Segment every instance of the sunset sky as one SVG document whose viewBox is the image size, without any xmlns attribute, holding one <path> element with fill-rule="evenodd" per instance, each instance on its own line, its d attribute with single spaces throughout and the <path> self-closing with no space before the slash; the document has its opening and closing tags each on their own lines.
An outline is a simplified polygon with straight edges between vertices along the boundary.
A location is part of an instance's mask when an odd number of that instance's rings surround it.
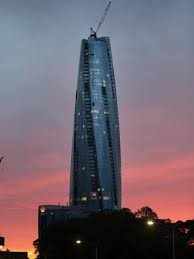
<svg viewBox="0 0 194 259">
<path fill-rule="evenodd" d="M 89 37 L 89 28 L 96 25 L 108 1 L 102 0 L 0 0 L 0 7 L 0 117 L 0 156 L 5 154 L 5 159 L 0 169 L 0 235 L 6 236 L 6 247 L 11 249 L 32 251 L 32 241 L 37 238 L 37 207 L 41 204 L 64 204 L 68 203 L 70 161 L 75 95 L 81 39 Z M 116 78 L 121 132 L 122 164 L 122 179 L 123 207 L 129 207 L 133 212 L 145 205 L 152 207 L 161 218 L 179 219 L 184 220 L 194 218 L 194 29 L 194 0 L 113 0 L 111 8 L 99 36 L 110 36 Z"/>
</svg>

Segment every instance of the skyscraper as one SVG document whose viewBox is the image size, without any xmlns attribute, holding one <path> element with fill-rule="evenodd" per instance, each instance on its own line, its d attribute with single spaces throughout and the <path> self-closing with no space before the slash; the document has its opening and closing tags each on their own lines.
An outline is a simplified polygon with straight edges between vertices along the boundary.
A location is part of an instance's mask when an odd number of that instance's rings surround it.
<svg viewBox="0 0 194 259">
<path fill-rule="evenodd" d="M 73 141 L 72 148 L 71 174 L 70 179 L 70 205 L 84 207 L 92 211 L 108 209 L 121 209 L 121 176 L 120 171 L 121 167 L 119 123 L 118 114 L 115 80 L 111 50 L 109 37 L 97 38 L 95 34 L 87 39 L 82 40 L 81 48 L 79 69 L 75 108 Z"/>
</svg>

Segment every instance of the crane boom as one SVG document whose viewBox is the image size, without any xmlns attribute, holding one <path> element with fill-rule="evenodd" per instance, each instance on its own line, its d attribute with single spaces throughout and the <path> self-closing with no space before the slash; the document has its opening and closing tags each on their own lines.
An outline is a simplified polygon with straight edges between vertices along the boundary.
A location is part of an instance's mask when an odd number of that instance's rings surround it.
<svg viewBox="0 0 194 259">
<path fill-rule="evenodd" d="M 111 0 L 106 8 L 103 16 L 97 27 L 96 31 L 96 35 L 97 34 L 101 27 L 105 19 L 111 4 Z"/>
<path fill-rule="evenodd" d="M 111 1 L 110 1 L 104 12 L 104 13 L 97 27 L 96 31 L 94 31 L 91 27 L 91 37 L 95 37 L 96 39 L 96 35 L 99 31 L 105 19 L 111 4 Z"/>
</svg>

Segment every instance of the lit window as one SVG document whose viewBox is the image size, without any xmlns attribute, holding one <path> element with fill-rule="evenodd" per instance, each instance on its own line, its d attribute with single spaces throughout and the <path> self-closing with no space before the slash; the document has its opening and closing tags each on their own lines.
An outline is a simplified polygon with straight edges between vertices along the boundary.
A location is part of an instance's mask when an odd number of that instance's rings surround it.
<svg viewBox="0 0 194 259">
<path fill-rule="evenodd" d="M 103 196 L 103 200 L 110 200 L 110 197 L 108 196 Z"/>
<path fill-rule="evenodd" d="M 100 62 L 99 58 L 95 58 L 93 61 L 93 63 L 97 64 L 101 63 Z"/>
<path fill-rule="evenodd" d="M 41 207 L 40 210 L 41 213 L 43 213 L 47 210 L 46 209 L 45 207 Z"/>
<path fill-rule="evenodd" d="M 83 201 L 87 201 L 87 197 L 85 196 L 83 197 L 81 197 L 82 202 Z"/>
<path fill-rule="evenodd" d="M 95 110 L 91 110 L 91 113 L 97 113 L 98 115 L 99 111 L 100 110 L 93 109 Z"/>
</svg>

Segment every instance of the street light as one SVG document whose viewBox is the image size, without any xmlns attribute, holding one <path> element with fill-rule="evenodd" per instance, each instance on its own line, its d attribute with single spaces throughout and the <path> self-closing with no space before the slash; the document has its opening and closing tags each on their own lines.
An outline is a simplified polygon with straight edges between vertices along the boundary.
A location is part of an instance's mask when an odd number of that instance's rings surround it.
<svg viewBox="0 0 194 259">
<path fill-rule="evenodd" d="M 152 226 L 156 223 L 152 220 L 148 220 L 147 223 L 148 226 Z"/>
<path fill-rule="evenodd" d="M 80 240 L 76 240 L 75 243 L 79 245 L 80 244 L 83 242 Z"/>
<path fill-rule="evenodd" d="M 85 241 L 85 243 L 91 244 L 95 245 L 95 259 L 98 259 L 98 247 L 96 243 L 92 243 L 92 242 Z M 74 242 L 78 245 L 80 245 L 82 242 L 83 244 L 83 241 L 79 239 Z"/>
</svg>

